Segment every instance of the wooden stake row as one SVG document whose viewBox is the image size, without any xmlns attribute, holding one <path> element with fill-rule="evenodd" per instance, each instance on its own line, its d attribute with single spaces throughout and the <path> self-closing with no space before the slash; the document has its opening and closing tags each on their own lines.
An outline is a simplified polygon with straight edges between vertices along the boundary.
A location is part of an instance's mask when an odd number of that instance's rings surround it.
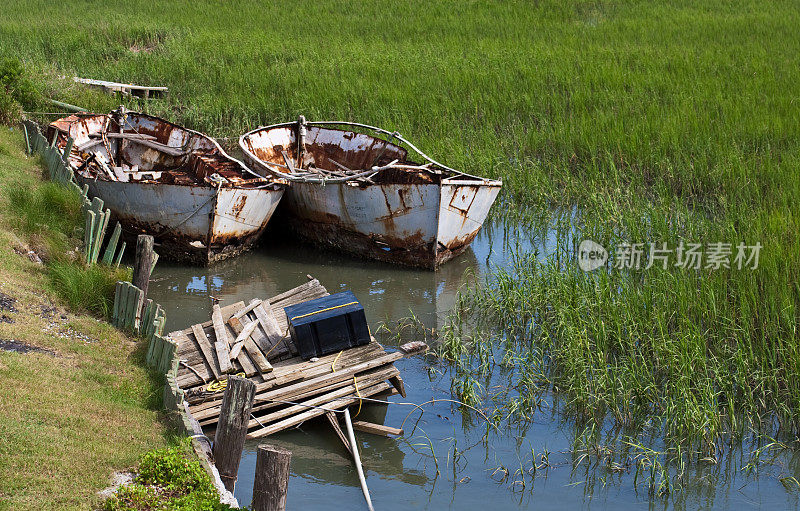
<svg viewBox="0 0 800 511">
<path fill-rule="evenodd" d="M 155 334 L 150 341 L 146 358 L 146 362 L 147 366 L 154 368 L 160 373 L 174 378 L 178 370 L 179 359 L 176 355 L 177 345 L 173 340 Z"/>
<path fill-rule="evenodd" d="M 142 297 L 142 291 L 138 288 L 129 282 L 119 281 L 116 284 L 112 323 L 116 327 L 133 332 L 138 328 L 139 320 L 139 309 L 138 305 Z"/>
<path fill-rule="evenodd" d="M 84 248 L 86 265 L 93 265 L 98 261 L 101 247 L 111 215 L 110 209 L 103 209 L 103 202 L 100 198 L 88 199 L 88 184 L 81 188 L 75 183 L 73 171 L 68 162 L 69 154 L 74 143 L 72 137 L 68 138 L 63 152 L 55 146 L 56 138 L 49 144 L 35 123 L 26 120 L 23 124 L 23 129 L 29 154 L 36 152 L 42 156 L 45 162 L 49 179 L 53 181 L 69 187 L 82 195 L 83 201 L 82 211 L 85 217 Z M 121 225 L 117 223 L 114 233 L 106 248 L 102 261 L 108 265 L 114 264 L 118 267 L 125 248 L 124 241 L 120 250 L 115 252 L 121 235 Z"/>
</svg>

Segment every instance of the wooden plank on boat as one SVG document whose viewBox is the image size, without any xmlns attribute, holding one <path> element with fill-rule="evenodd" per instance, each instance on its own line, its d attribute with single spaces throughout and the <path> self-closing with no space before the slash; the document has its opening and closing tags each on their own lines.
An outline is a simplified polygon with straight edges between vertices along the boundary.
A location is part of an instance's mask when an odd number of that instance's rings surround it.
<svg viewBox="0 0 800 511">
<path fill-rule="evenodd" d="M 317 279 L 313 279 L 305 283 L 292 289 L 279 294 L 275 296 L 270 299 L 270 303 L 274 305 L 282 301 L 286 300 L 295 295 L 307 290 L 317 288 L 324 288 Z"/>
<path fill-rule="evenodd" d="M 252 337 L 245 338 L 245 344 L 244 348 L 250 356 L 262 376 L 274 370 L 272 366 L 252 339 Z"/>
<path fill-rule="evenodd" d="M 311 386 L 300 391 L 287 391 L 283 393 L 276 391 L 274 394 L 281 397 L 267 397 L 268 393 L 262 394 L 258 399 L 258 405 L 254 404 L 254 411 L 260 411 L 275 407 L 275 403 L 280 401 L 289 399 L 294 400 L 304 399 L 322 393 L 329 392 L 336 389 L 349 386 L 356 390 L 356 385 L 360 388 L 369 386 L 379 381 L 384 381 L 393 376 L 400 373 L 392 364 L 372 370 L 344 380 L 338 380 L 327 384 Z"/>
<path fill-rule="evenodd" d="M 426 352 L 428 349 L 428 345 L 421 341 L 414 341 L 401 345 L 400 348 L 406 355 L 409 355 L 422 352 Z"/>
<path fill-rule="evenodd" d="M 233 366 L 235 361 L 240 365 L 242 370 L 248 378 L 258 374 L 259 372 L 254 362 L 250 358 L 246 352 L 240 352 L 238 358 L 231 360 Z"/>
<path fill-rule="evenodd" d="M 332 362 L 339 354 L 332 354 L 321 357 L 317 362 L 304 362 L 296 358 L 275 363 L 272 372 L 260 382 L 255 378 L 258 392 L 263 392 L 293 383 L 332 373 Z M 374 341 L 367 345 L 343 351 L 337 362 L 337 372 L 387 354 L 378 343 Z M 210 408 L 219 404 L 220 396 L 210 399 L 206 396 L 199 398 L 200 404 L 194 398 L 189 398 L 191 404 L 199 409 Z M 192 374 L 184 374 L 181 381 L 182 388 L 186 389 L 190 386 L 199 382 Z M 183 384 L 190 381 L 189 386 Z"/>
<path fill-rule="evenodd" d="M 359 375 L 356 381 L 360 378 L 365 382 L 378 380 L 382 381 L 400 373 L 393 365 L 385 362 L 376 366 L 369 364 L 362 364 L 356 371 L 339 374 L 334 379 L 329 375 L 277 388 L 259 393 L 257 384 L 257 393 L 253 407 L 253 411 L 258 412 L 275 406 L 275 400 L 289 400 L 302 399 L 323 392 L 327 392 L 351 384 L 354 376 Z M 198 420 L 203 420 L 216 417 L 219 413 L 220 401 L 205 402 L 192 406 L 192 410 Z"/>
<path fill-rule="evenodd" d="M 406 396 L 406 392 L 403 380 L 399 375 L 396 376 L 389 379 L 390 382 L 397 391 L 405 398 Z"/>
<path fill-rule="evenodd" d="M 364 421 L 353 421 L 352 425 L 355 430 L 382 436 L 388 437 L 393 435 L 398 436 L 403 435 L 404 431 L 400 429 Z"/>
<path fill-rule="evenodd" d="M 250 420 L 248 424 L 248 428 L 254 428 L 261 425 L 266 425 L 307 410 L 311 407 L 324 405 L 326 403 L 332 403 L 331 409 L 335 407 L 339 398 L 361 394 L 363 397 L 362 389 L 369 389 L 384 382 L 379 379 L 374 379 L 369 381 L 365 381 L 363 386 L 357 389 L 352 383 L 331 391 L 313 397 L 287 407 L 282 408 L 276 411 Z"/>
<path fill-rule="evenodd" d="M 226 321 L 239 309 L 244 306 L 244 302 L 240 301 L 233 304 L 220 308 L 221 315 L 223 320 Z M 209 320 L 199 324 L 202 329 L 206 329 L 213 326 L 213 320 Z"/>
<path fill-rule="evenodd" d="M 224 323 L 219 305 L 215 304 L 213 307 L 212 318 L 212 322 L 214 327 L 215 337 L 215 350 L 218 358 L 220 370 L 223 374 L 230 372 L 232 368 L 229 356 L 229 341 L 227 331 Z"/>
<path fill-rule="evenodd" d="M 273 370 L 272 364 L 270 364 L 254 339 L 259 339 L 264 337 L 258 329 L 259 323 L 257 320 L 249 318 L 246 314 L 242 317 L 236 318 L 236 313 L 229 319 L 228 323 L 237 335 L 237 342 L 242 340 L 242 346 L 247 352 L 259 373 L 263 376 Z M 244 330 L 253 328 L 247 335 L 241 340 Z"/>
</svg>

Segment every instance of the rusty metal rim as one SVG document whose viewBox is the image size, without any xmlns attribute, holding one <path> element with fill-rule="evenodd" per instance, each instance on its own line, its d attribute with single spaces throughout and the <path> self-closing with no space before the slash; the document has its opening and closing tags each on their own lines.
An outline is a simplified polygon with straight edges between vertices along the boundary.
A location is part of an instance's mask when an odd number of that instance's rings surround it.
<svg viewBox="0 0 800 511">
<path fill-rule="evenodd" d="M 227 153 L 217 141 L 215 138 L 203 133 L 172 122 L 160 117 L 137 111 L 126 109 L 122 107 L 118 110 L 124 115 L 125 123 L 136 131 L 136 128 L 128 122 L 127 115 L 132 114 L 167 124 L 175 128 L 179 129 L 208 140 L 213 144 L 223 157 L 237 164 L 243 172 L 256 178 L 265 178 L 251 169 L 243 162 Z M 274 179 L 264 184 L 252 187 L 248 189 L 261 189 L 276 185 L 280 188 L 286 188 L 288 183 L 283 182 L 279 179 Z M 112 114 L 104 114 L 88 112 L 78 112 L 71 114 L 79 118 L 100 117 L 107 117 Z M 238 185 L 231 188 L 243 188 Z M 67 133 L 69 136 L 69 129 Z"/>
<path fill-rule="evenodd" d="M 395 138 L 405 144 L 429 162 L 443 169 L 465 177 L 472 178 L 482 184 L 487 184 L 493 186 L 501 186 L 502 182 L 468 174 L 446 166 L 431 158 L 397 132 L 390 132 L 381 128 L 365 124 L 346 121 L 306 121 L 305 125 L 316 126 L 327 126 L 332 125 L 353 126 L 371 130 Z M 360 176 L 360 174 L 351 176 L 347 179 L 342 178 L 336 179 L 298 178 L 289 174 L 284 173 L 258 158 L 245 145 L 245 139 L 254 133 L 276 128 L 293 126 L 298 125 L 298 120 L 259 127 L 244 134 L 239 139 L 239 144 L 242 150 L 261 166 L 285 179 L 296 181 L 319 183 L 330 183 L 343 182 Z M 367 170 L 363 174 L 371 173 L 371 170 Z"/>
</svg>

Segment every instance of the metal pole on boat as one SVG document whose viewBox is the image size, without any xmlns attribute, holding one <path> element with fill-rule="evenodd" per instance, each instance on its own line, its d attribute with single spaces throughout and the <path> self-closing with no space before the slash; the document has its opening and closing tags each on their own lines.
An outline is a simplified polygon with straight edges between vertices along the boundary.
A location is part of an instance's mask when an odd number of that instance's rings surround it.
<svg viewBox="0 0 800 511">
<path fill-rule="evenodd" d="M 367 505 L 370 511 L 374 511 L 369 492 L 363 472 L 363 470 L 357 445 L 355 439 L 351 418 L 349 413 L 349 409 L 345 408 L 344 415 L 347 428 L 348 436 L 351 445 L 351 449 L 360 483 Z"/>
</svg>

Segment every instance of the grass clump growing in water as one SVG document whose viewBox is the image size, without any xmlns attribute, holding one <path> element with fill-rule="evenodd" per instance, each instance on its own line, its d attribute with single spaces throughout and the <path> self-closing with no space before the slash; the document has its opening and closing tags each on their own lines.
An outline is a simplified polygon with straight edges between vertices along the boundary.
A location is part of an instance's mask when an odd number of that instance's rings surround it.
<svg viewBox="0 0 800 511">
<path fill-rule="evenodd" d="M 800 351 L 797 341 L 800 298 L 797 267 L 800 239 L 785 234 L 800 227 L 791 216 L 776 222 L 774 212 L 736 210 L 741 222 L 726 223 L 716 214 L 698 213 L 665 196 L 659 201 L 673 201 L 668 207 L 626 195 L 594 202 L 572 217 L 566 229 L 556 229 L 557 244 L 549 256 L 526 254 L 510 268 L 497 270 L 485 284 L 465 291 L 448 325 L 440 331 L 438 353 L 455 364 L 454 392 L 463 398 L 494 403 L 499 417 L 525 421 L 534 413 L 543 393 L 554 391 L 571 417 L 596 431 L 611 429 L 635 435 L 647 428 L 660 431 L 667 446 L 689 446 L 703 453 L 716 451 L 720 441 L 737 438 L 753 429 L 771 434 L 796 432 L 800 425 Z M 646 270 L 647 253 L 640 270 L 616 269 L 610 264 L 589 274 L 579 269 L 575 258 L 577 242 L 587 237 L 598 241 L 614 256 L 614 248 L 626 242 L 653 241 L 674 247 L 682 241 L 762 243 L 763 247 L 757 269 L 745 267 L 687 269 L 670 265 L 665 270 L 659 262 Z M 503 390 L 490 396 L 473 390 L 472 380 L 488 388 L 501 382 Z M 658 216 L 666 208 L 668 216 Z"/>
</svg>

